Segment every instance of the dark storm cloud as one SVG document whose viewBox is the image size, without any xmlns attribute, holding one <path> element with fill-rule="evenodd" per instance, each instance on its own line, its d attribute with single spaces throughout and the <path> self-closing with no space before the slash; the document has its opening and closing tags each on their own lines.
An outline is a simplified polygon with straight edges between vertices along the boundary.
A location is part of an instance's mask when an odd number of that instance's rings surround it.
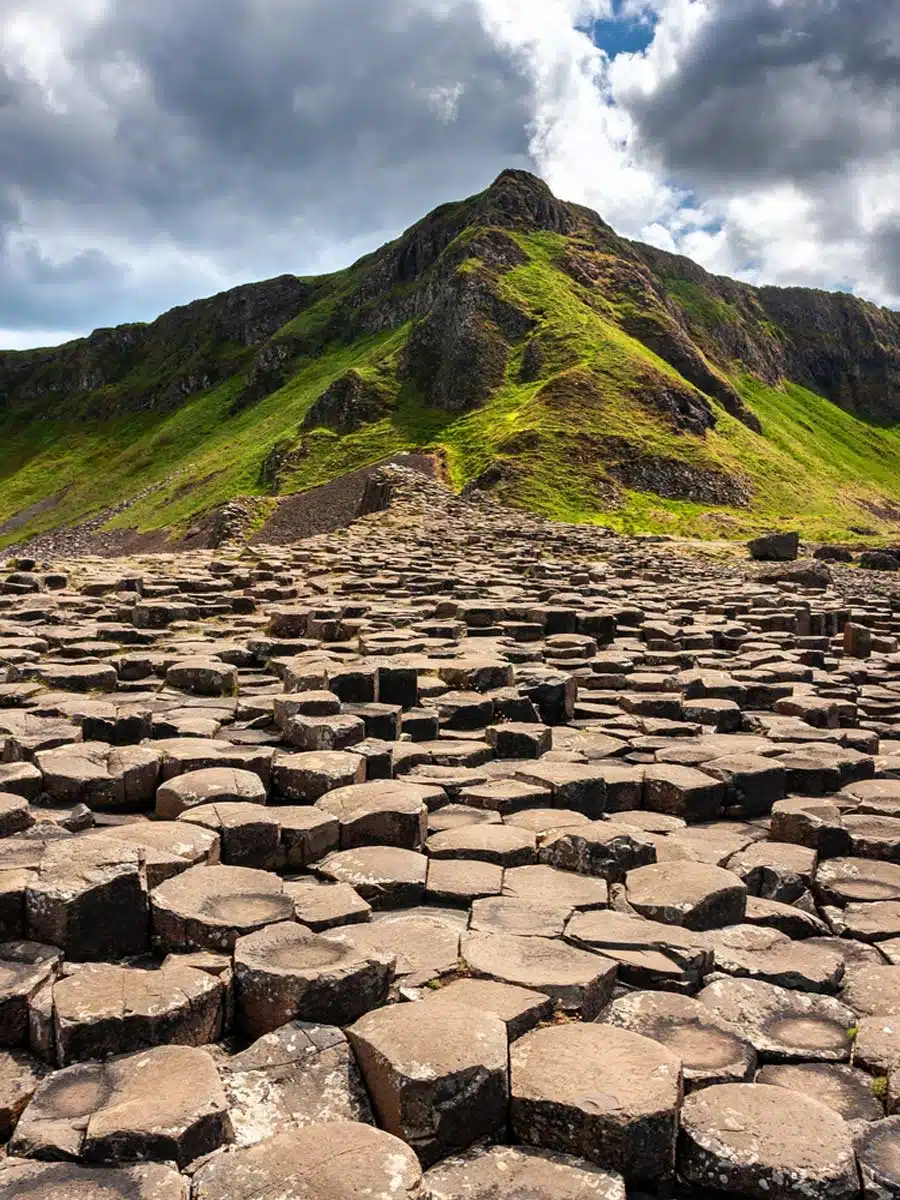
<svg viewBox="0 0 900 1200">
<path fill-rule="evenodd" d="M 711 16 L 679 64 L 677 71 L 648 96 L 629 95 L 628 108 L 637 122 L 642 144 L 659 154 L 668 169 L 696 187 L 725 184 L 730 190 L 740 181 L 805 181 L 849 169 L 852 164 L 900 149 L 900 4 L 895 0 L 717 0 Z"/>
<path fill-rule="evenodd" d="M 192 298 L 214 277 L 251 278 L 282 271 L 309 269 L 323 251 L 350 242 L 358 253 L 441 202 L 481 187 L 504 166 L 525 164 L 529 84 L 488 40 L 469 0 L 442 7 L 437 0 L 330 0 L 114 0 L 103 18 L 84 23 L 67 37 L 65 70 L 38 80 L 23 61 L 4 61 L 0 81 L 0 328 L 70 328 L 151 315 L 170 304 Z"/>
</svg>

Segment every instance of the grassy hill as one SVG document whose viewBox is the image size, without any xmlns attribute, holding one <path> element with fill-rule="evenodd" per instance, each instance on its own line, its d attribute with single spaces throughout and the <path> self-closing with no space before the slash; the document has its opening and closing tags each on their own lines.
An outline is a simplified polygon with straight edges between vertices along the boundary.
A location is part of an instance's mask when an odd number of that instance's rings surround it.
<svg viewBox="0 0 900 1200">
<path fill-rule="evenodd" d="M 621 239 L 592 212 L 559 201 L 533 176 L 508 171 L 480 196 L 436 210 L 395 242 L 336 275 L 312 279 L 284 276 L 174 310 L 153 323 L 102 331 L 55 350 L 0 354 L 0 546 L 102 515 L 110 528 L 165 529 L 176 538 L 216 507 L 238 495 L 260 496 L 259 520 L 283 495 L 306 489 L 401 450 L 434 450 L 454 487 L 482 486 L 504 501 L 568 521 L 598 521 L 621 530 L 649 530 L 712 537 L 743 537 L 765 528 L 801 527 L 808 537 L 835 540 L 900 532 L 900 316 L 848 296 L 792 289 L 757 288 L 708 275 L 690 261 Z"/>
</svg>

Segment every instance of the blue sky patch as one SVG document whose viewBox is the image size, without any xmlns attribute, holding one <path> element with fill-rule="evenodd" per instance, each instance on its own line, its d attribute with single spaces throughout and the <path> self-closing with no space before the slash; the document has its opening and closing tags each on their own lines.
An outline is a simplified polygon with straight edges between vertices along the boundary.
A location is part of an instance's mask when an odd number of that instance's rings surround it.
<svg viewBox="0 0 900 1200">
<path fill-rule="evenodd" d="M 645 18 L 638 19 L 619 17 L 595 21 L 589 29 L 594 44 L 603 49 L 611 58 L 621 53 L 633 53 L 646 49 L 652 41 L 657 20 L 655 14 L 647 14 Z M 617 13 L 621 11 L 621 5 L 618 1 L 613 7 Z"/>
</svg>

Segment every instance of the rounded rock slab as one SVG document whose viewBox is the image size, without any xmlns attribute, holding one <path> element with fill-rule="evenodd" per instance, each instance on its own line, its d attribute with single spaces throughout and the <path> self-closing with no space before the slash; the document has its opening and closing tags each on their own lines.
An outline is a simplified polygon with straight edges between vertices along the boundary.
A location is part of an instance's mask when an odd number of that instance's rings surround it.
<svg viewBox="0 0 900 1200">
<path fill-rule="evenodd" d="M 876 1123 L 860 1138 L 857 1147 L 858 1159 L 866 1200 L 894 1200 L 900 1196 L 900 1116 L 893 1116 Z"/>
<path fill-rule="evenodd" d="M 477 900 L 472 904 L 469 925 L 471 932 L 508 934 L 556 938 L 561 936 L 573 911 L 571 907 L 525 902 L 503 895 Z"/>
<path fill-rule="evenodd" d="M 602 955 L 577 948 L 557 939 L 507 934 L 470 934 L 462 938 L 461 958 L 475 976 L 531 989 L 548 995 L 562 1011 L 577 1013 L 586 1020 L 592 1020 L 600 1013 L 610 997 L 616 978 L 616 963 Z"/>
<path fill-rule="evenodd" d="M 219 840 L 221 861 L 227 865 L 270 870 L 278 865 L 280 842 L 280 827 L 276 809 L 266 808 L 256 803 L 224 802 L 204 805 L 181 814 L 176 823 L 199 827 L 212 833 Z"/>
<path fill-rule="evenodd" d="M 900 965 L 867 965 L 854 968 L 848 972 L 840 998 L 860 1016 L 871 1016 L 900 1017 Z"/>
<path fill-rule="evenodd" d="M 246 1035 L 257 1038 L 295 1020 L 338 1026 L 347 1025 L 386 1001 L 396 962 L 394 954 L 372 950 L 361 952 L 348 938 L 338 933 L 318 934 L 292 921 L 267 926 L 236 941 L 234 950 L 236 1022 Z"/>
<path fill-rule="evenodd" d="M 662 923 L 682 926 L 694 930 L 708 930 L 741 923 L 746 910 L 747 888 L 737 875 L 721 868 L 687 861 L 669 861 L 641 867 L 629 872 L 626 877 L 627 900 L 635 910 L 644 916 Z"/>
<path fill-rule="evenodd" d="M 228 1100 L 237 1146 L 253 1145 L 275 1134 L 298 1127 L 330 1121 L 347 1121 L 373 1125 L 374 1120 L 359 1070 L 345 1035 L 337 1027 L 298 1022 L 292 1022 L 253 1042 L 246 1050 L 218 1062 L 218 1068 Z"/>
<path fill-rule="evenodd" d="M 91 832 L 79 837 L 68 837 L 45 844 L 40 855 L 37 875 L 30 880 L 25 895 L 26 922 L 30 940 L 61 948 L 68 959 L 75 961 L 106 961 L 144 953 L 148 947 L 148 899 L 145 880 L 143 854 L 135 847 Z"/>
<path fill-rule="evenodd" d="M 142 746 L 114 747 L 102 742 L 85 742 L 39 752 L 35 757 L 35 764 L 42 773 L 44 791 L 55 802 L 62 804 L 84 803 L 93 810 L 118 811 L 138 809 L 152 805 L 159 775 L 161 755 L 156 747 Z"/>
<path fill-rule="evenodd" d="M 685 1084 L 688 1091 L 718 1083 L 752 1081 L 757 1060 L 753 1047 L 734 1026 L 714 1015 L 706 1006 L 691 997 L 664 992 L 639 991 L 614 1000 L 604 1011 L 600 1019 L 603 1023 L 626 1029 L 659 1042 L 682 1059 Z"/>
<path fill-rule="evenodd" d="M 234 802 L 253 803 L 262 805 L 266 803 L 266 789 L 259 776 L 249 771 L 225 767 L 212 767 L 188 772 L 175 777 L 160 785 L 156 794 L 156 816 L 162 819 L 173 820 L 183 813 L 195 807 L 215 802 Z"/>
<path fill-rule="evenodd" d="M 791 1089 L 829 1106 L 848 1122 L 869 1122 L 881 1120 L 884 1116 L 884 1105 L 873 1090 L 874 1079 L 861 1070 L 843 1064 L 803 1063 L 799 1064 L 772 1064 L 764 1067 L 757 1075 L 756 1082 Z"/>
<path fill-rule="evenodd" d="M 220 860 L 220 844 L 218 835 L 209 830 L 179 822 L 139 820 L 125 824 L 103 827 L 103 837 L 135 847 L 143 855 L 148 889 L 152 889 L 169 878 L 199 864 L 216 865 Z"/>
<path fill-rule="evenodd" d="M 504 1128 L 508 1099 L 508 1042 L 506 1025 L 498 1017 L 448 1002 L 432 1004 L 428 1001 L 388 1006 L 369 1013 L 346 1031 L 364 1076 L 371 1100 L 382 1127 L 409 1142 L 426 1166 Z"/>
<path fill-rule="evenodd" d="M 10 1158 L 0 1166 L 0 1200 L 186 1200 L 185 1178 L 169 1167 L 158 1164 L 145 1164 L 115 1168 L 98 1168 L 82 1167 L 72 1163 L 47 1163 Z"/>
<path fill-rule="evenodd" d="M 609 901 L 609 888 L 607 882 L 602 879 L 578 875 L 546 865 L 537 864 L 507 869 L 504 874 L 503 895 L 529 903 L 543 904 L 580 910 L 606 908 Z"/>
<path fill-rule="evenodd" d="M 493 863 L 505 867 L 513 867 L 531 864 L 535 861 L 535 836 L 513 826 L 494 824 L 473 824 L 433 834 L 428 838 L 427 853 L 434 859 L 470 859 Z"/>
<path fill-rule="evenodd" d="M 499 1017 L 506 1025 L 510 1042 L 515 1040 L 543 1021 L 551 1019 L 553 1014 L 553 1002 L 546 994 L 528 989 L 491 980 L 471 978 L 459 978 L 429 993 L 428 998 L 429 1003 L 446 1003 L 463 1004 L 481 1012 Z"/>
<path fill-rule="evenodd" d="M 424 894 L 427 875 L 428 859 L 423 855 L 411 850 L 396 847 L 368 846 L 331 854 L 317 866 L 317 873 L 323 878 L 333 882 L 350 884 L 374 909 L 386 909 L 404 907 L 420 902 Z"/>
<path fill-rule="evenodd" d="M 274 760 L 272 770 L 272 785 L 275 796 L 293 803 L 314 803 L 331 790 L 364 783 L 366 774 L 366 761 L 361 755 L 345 751 L 336 750 L 332 751 L 314 751 L 292 754 L 279 754 Z"/>
<path fill-rule="evenodd" d="M 787 988 L 816 993 L 833 993 L 837 991 L 844 976 L 844 961 L 838 953 L 820 947 L 798 944 L 777 930 L 742 924 L 704 934 L 705 943 L 714 951 L 716 971 L 733 976 L 759 979 Z"/>
<path fill-rule="evenodd" d="M 191 949 L 232 950 L 237 939 L 269 924 L 292 919 L 294 903 L 284 893 L 282 881 L 270 873 L 249 868 L 226 866 L 197 866 L 165 882 L 151 892 L 151 914 L 154 943 L 165 951 L 181 951 Z"/>
<path fill-rule="evenodd" d="M 460 924 L 448 918 L 438 909 L 414 908 L 408 911 L 384 914 L 375 919 L 342 930 L 342 936 L 362 954 L 387 955 L 396 959 L 396 976 L 406 986 L 421 986 L 458 968 L 461 930 Z"/>
<path fill-rule="evenodd" d="M 721 1084 L 694 1093 L 686 1099 L 682 1111 L 678 1162 L 680 1175 L 693 1184 L 756 1200 L 811 1200 L 855 1200 L 859 1193 L 852 1139 L 847 1123 L 833 1110 L 800 1094 L 762 1084 Z"/>
<path fill-rule="evenodd" d="M 238 685 L 238 673 L 236 668 L 218 659 L 200 656 L 194 656 L 179 661 L 169 667 L 166 673 L 166 682 L 170 687 L 199 696 L 230 696 L 236 693 Z"/>
<path fill-rule="evenodd" d="M 448 1160 L 429 1170 L 425 1176 L 425 1192 L 430 1200 L 496 1200 L 500 1197 L 526 1197 L 530 1200 L 626 1200 L 625 1186 L 621 1175 L 598 1168 L 582 1158 L 521 1147 L 495 1146 L 488 1148 L 479 1148 Z"/>
<path fill-rule="evenodd" d="M 629 1186 L 657 1186 L 674 1174 L 678 1112 L 682 1096 L 682 1060 L 656 1041 L 609 1025 L 575 1023 L 534 1030 L 510 1046 L 511 1126 L 515 1139 L 524 1143 L 584 1157 L 604 1169 L 620 1173 Z"/>
<path fill-rule="evenodd" d="M 427 832 L 428 810 L 446 799 L 444 789 L 397 780 L 376 780 L 347 787 L 337 788 L 327 793 L 316 802 L 317 808 L 340 822 L 340 846 L 344 850 L 366 845 L 385 845 L 417 850 L 421 848 Z"/>
<path fill-rule="evenodd" d="M 801 993 L 761 981 L 740 979 L 721 979 L 707 985 L 696 997 L 717 1016 L 735 1026 L 754 1047 L 763 1061 L 776 1062 L 813 1061 L 840 1062 L 849 1060 L 852 1045 L 851 1031 L 858 1021 L 854 1010 L 833 997 Z"/>
<path fill-rule="evenodd" d="M 622 983 L 643 989 L 675 991 L 697 991 L 702 978 L 712 969 L 713 957 L 711 951 L 702 944 L 702 935 L 675 925 L 666 925 L 638 916 L 610 910 L 598 910 L 574 915 L 566 924 L 565 937 L 568 942 L 604 955 L 618 964 L 618 978 Z"/>
<path fill-rule="evenodd" d="M 200 1168 L 194 1176 L 194 1200 L 258 1200 L 262 1196 L 301 1197 L 305 1200 L 356 1200 L 363 1195 L 369 1200 L 417 1200 L 421 1193 L 422 1170 L 414 1152 L 398 1138 L 367 1125 L 351 1122 L 333 1122 L 313 1125 L 280 1133 L 257 1144 L 218 1156 Z"/>
<path fill-rule="evenodd" d="M 154 971 L 112 964 L 91 964 L 56 982 L 51 990 L 57 1059 L 60 1066 L 88 1059 L 98 1059 L 162 1044 L 200 1046 L 217 1041 L 223 1028 L 225 987 L 221 979 L 173 960 Z"/>
<path fill-rule="evenodd" d="M 181 1167 L 231 1141 L 232 1131 L 226 1098 L 210 1055 L 203 1050 L 178 1046 L 163 1046 L 99 1063 L 80 1063 L 57 1071 L 43 1081 L 22 1116 L 9 1147 L 21 1156 L 48 1159 L 76 1158 L 86 1162 L 115 1164 L 135 1160 L 174 1161 Z"/>
<path fill-rule="evenodd" d="M 841 907 L 856 902 L 891 901 L 900 900 L 900 865 L 857 857 L 833 858 L 818 865 L 812 889 L 819 903 Z"/>
</svg>

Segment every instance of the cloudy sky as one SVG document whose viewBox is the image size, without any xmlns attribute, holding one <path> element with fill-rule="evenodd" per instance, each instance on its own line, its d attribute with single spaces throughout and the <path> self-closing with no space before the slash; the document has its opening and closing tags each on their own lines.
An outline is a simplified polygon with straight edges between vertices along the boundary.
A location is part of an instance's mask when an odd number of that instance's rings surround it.
<svg viewBox="0 0 900 1200">
<path fill-rule="evenodd" d="M 168 307 L 241 282 L 288 271 L 305 274 L 341 267 L 403 229 L 436 204 L 480 190 L 506 165 L 535 169 L 564 198 L 589 204 L 622 233 L 686 253 L 713 270 L 757 281 L 847 289 L 900 308 L 900 4 L 895 0 L 0 0 L 0 346 L 49 344 L 106 324 L 150 318 Z"/>
</svg>

